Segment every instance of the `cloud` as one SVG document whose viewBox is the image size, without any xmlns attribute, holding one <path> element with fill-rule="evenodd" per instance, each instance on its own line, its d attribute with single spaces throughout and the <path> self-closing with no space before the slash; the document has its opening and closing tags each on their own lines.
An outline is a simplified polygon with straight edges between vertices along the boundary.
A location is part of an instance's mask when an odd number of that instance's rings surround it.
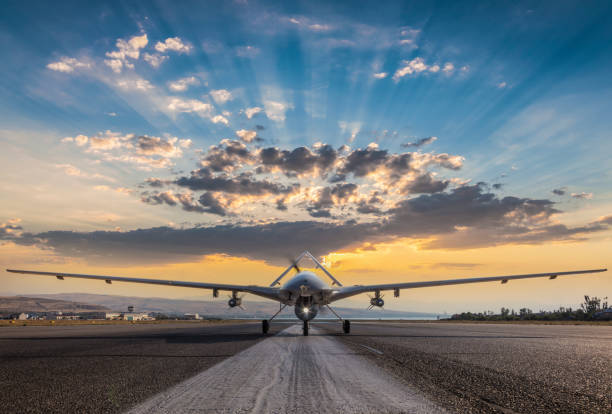
<svg viewBox="0 0 612 414">
<path fill-rule="evenodd" d="M 158 54 L 154 54 L 144 53 L 142 58 L 154 68 L 158 68 L 162 63 L 168 59 L 168 56 Z"/>
<path fill-rule="evenodd" d="M 317 23 L 303 16 L 301 17 L 293 17 L 288 19 L 289 22 L 293 24 L 302 28 L 307 29 L 314 32 L 326 32 L 331 30 L 333 27 L 327 24 Z"/>
<path fill-rule="evenodd" d="M 362 124 L 361 122 L 353 122 L 339 121 L 338 124 L 342 133 L 350 132 L 350 137 L 348 141 L 349 144 L 353 142 L 361 130 Z"/>
<path fill-rule="evenodd" d="M 205 118 L 216 124 L 221 123 L 225 125 L 229 125 L 228 119 L 222 115 L 214 115 L 214 108 L 212 104 L 195 99 L 185 99 L 174 97 L 169 100 L 167 108 L 172 112 L 194 113 L 203 118 Z"/>
<path fill-rule="evenodd" d="M 155 50 L 161 53 L 164 53 L 168 51 L 173 51 L 181 54 L 185 53 L 189 53 L 192 48 L 192 46 L 183 42 L 179 37 L 171 37 L 173 38 L 168 38 L 163 42 L 157 42 L 155 46 Z"/>
<path fill-rule="evenodd" d="M 244 45 L 246 46 L 241 46 L 236 48 L 235 50 L 236 54 L 238 57 L 247 58 L 252 58 L 256 56 L 260 53 L 260 49 L 254 46 L 248 45 Z"/>
<path fill-rule="evenodd" d="M 105 64 L 111 68 L 115 73 L 120 73 L 123 67 L 133 68 L 133 65 L 130 61 L 130 59 L 135 60 L 139 59 L 140 54 L 140 50 L 147 46 L 148 42 L 147 34 L 146 33 L 139 36 L 132 36 L 129 40 L 121 39 L 117 39 L 116 46 L 117 50 L 105 53 L 109 59 L 104 60 Z"/>
<path fill-rule="evenodd" d="M 135 78 L 133 79 L 125 79 L 117 81 L 117 86 L 125 90 L 129 90 L 146 91 L 154 88 L 154 86 L 147 80 L 140 78 Z"/>
<path fill-rule="evenodd" d="M 270 119 L 277 122 L 284 122 L 286 118 L 286 111 L 293 108 L 293 105 L 283 102 L 274 101 L 270 100 L 267 100 L 263 102 L 265 110 L 266 116 Z"/>
<path fill-rule="evenodd" d="M 233 99 L 232 93 L 227 90 L 223 89 L 218 89 L 220 90 L 214 90 L 210 91 L 210 94 L 215 102 L 218 104 L 223 104 Z"/>
<path fill-rule="evenodd" d="M 333 165 L 337 158 L 337 153 L 330 145 L 324 144 L 312 149 L 305 147 L 298 147 L 292 150 L 284 150 L 274 147 L 263 148 L 256 153 L 257 159 L 261 166 L 265 171 L 279 171 L 290 177 L 301 174 L 312 173 L 316 171 L 322 174 L 328 171 Z"/>
<path fill-rule="evenodd" d="M 407 200 L 388 212 L 387 218 L 372 222 L 359 223 L 353 220 L 341 222 L 301 221 L 290 222 L 284 221 L 253 225 L 228 224 L 206 227 L 182 228 L 159 227 L 119 232 L 115 231 L 76 232 L 68 231 L 50 231 L 34 234 L 24 232 L 20 237 L 0 233 L 1 237 L 23 245 L 37 244 L 62 255 L 84 258 L 93 263 L 107 263 L 110 258 L 115 263 L 162 263 L 170 261 L 193 260 L 207 254 L 226 254 L 282 264 L 286 258 L 306 249 L 319 256 L 335 251 L 406 237 L 418 239 L 427 238 L 420 248 L 429 249 L 445 248 L 460 249 L 491 246 L 501 244 L 537 244 L 556 240 L 567 241 L 579 241 L 591 234 L 611 230 L 612 216 L 606 216 L 581 226 L 573 227 L 552 223 L 549 218 L 558 212 L 551 201 L 512 197 L 499 198 L 483 191 L 482 185 L 460 187 L 449 192 L 424 195 Z M 156 197 L 162 203 L 181 204 L 177 194 Z M 214 200 L 206 196 L 200 204 L 202 208 L 219 209 Z"/>
<path fill-rule="evenodd" d="M 190 147 L 192 140 L 173 137 L 160 137 L 130 134 L 123 135 L 112 131 L 107 131 L 97 135 L 88 137 L 84 135 L 79 135 L 62 139 L 63 143 L 73 143 L 84 149 L 86 153 L 93 154 L 108 162 L 118 162 L 130 163 L 143 169 L 160 168 L 166 168 L 173 165 L 172 159 L 180 158 L 183 154 L 183 150 Z"/>
<path fill-rule="evenodd" d="M 321 189 L 316 193 L 314 198 L 309 204 L 307 208 L 308 213 L 313 217 L 317 218 L 322 217 L 327 218 L 332 217 L 330 209 L 335 206 L 345 204 L 351 197 L 355 197 L 358 192 L 358 185 L 351 183 L 346 183 L 344 184 L 337 184 L 331 187 L 325 187 Z"/>
<path fill-rule="evenodd" d="M 201 190 L 234 194 L 249 195 L 285 194 L 293 192 L 296 188 L 293 186 L 287 186 L 266 180 L 254 180 L 251 175 L 244 173 L 235 176 L 230 176 L 224 173 L 216 174 L 208 168 L 205 167 L 200 169 L 192 171 L 189 177 L 182 177 L 173 182 L 178 186 L 188 188 L 193 191 L 201 191 Z"/>
<path fill-rule="evenodd" d="M 437 180 L 429 173 L 420 175 L 415 179 L 410 182 L 406 187 L 406 191 L 411 194 L 421 194 L 425 193 L 430 194 L 441 192 L 445 190 L 448 186 L 450 182 L 449 180 Z"/>
<path fill-rule="evenodd" d="M 56 164 L 54 167 L 59 168 L 64 170 L 65 174 L 72 176 L 90 179 L 95 179 L 107 181 L 112 182 L 117 181 L 113 178 L 96 173 L 90 174 L 91 173 L 86 173 L 82 171 L 78 168 L 70 164 Z"/>
<path fill-rule="evenodd" d="M 186 91 L 189 86 L 199 85 L 199 80 L 193 76 L 182 78 L 170 83 L 169 81 L 168 86 L 172 91 L 179 92 Z"/>
<path fill-rule="evenodd" d="M 257 133 L 258 132 L 249 130 L 242 129 L 237 131 L 236 130 L 236 135 L 243 141 L 247 143 L 250 143 L 257 139 Z"/>
<path fill-rule="evenodd" d="M 441 70 L 445 73 L 449 74 L 455 70 L 454 66 L 451 62 L 447 62 L 441 69 L 439 65 L 435 64 L 430 66 L 426 64 L 425 60 L 421 57 L 417 57 L 409 61 L 405 59 L 402 63 L 403 66 L 397 69 L 393 76 L 393 80 L 398 81 L 403 77 L 408 75 L 419 74 L 425 72 L 437 73 Z"/>
<path fill-rule="evenodd" d="M 226 209 L 219 200 L 219 199 L 215 197 L 212 193 L 208 192 L 202 194 L 199 199 L 199 203 L 203 206 L 202 212 L 224 216 L 228 214 Z"/>
<path fill-rule="evenodd" d="M 430 144 L 437 140 L 438 138 L 434 136 L 430 136 L 430 137 L 421 138 L 416 141 L 402 144 L 400 145 L 404 148 L 419 147 Z"/>
<path fill-rule="evenodd" d="M 583 192 L 579 193 L 571 193 L 571 197 L 577 199 L 586 199 L 586 200 L 594 198 L 593 197 L 593 193 L 590 193 Z"/>
<path fill-rule="evenodd" d="M 18 218 L 14 218 L 6 221 L 7 222 L 0 223 L 0 240 L 6 240 L 11 239 L 17 237 L 21 237 L 23 228 L 19 223 L 22 221 Z"/>
<path fill-rule="evenodd" d="M 497 88 L 499 89 L 503 89 L 507 87 L 507 83 L 504 81 L 497 83 Z"/>
<path fill-rule="evenodd" d="M 92 67 L 90 63 L 81 62 L 75 58 L 66 57 L 64 56 L 58 61 L 49 63 L 46 67 L 51 70 L 57 71 L 65 73 L 72 73 L 75 69 L 82 68 L 87 68 Z"/>
<path fill-rule="evenodd" d="M 378 72 L 373 74 L 373 77 L 377 79 L 383 79 L 387 77 L 388 75 L 388 73 L 386 72 Z"/>
<path fill-rule="evenodd" d="M 248 119 L 250 119 L 257 114 L 263 112 L 263 108 L 259 107 L 252 107 L 244 110 L 244 112 Z"/>
<path fill-rule="evenodd" d="M 194 112 L 199 114 L 205 117 L 209 117 L 213 111 L 213 107 L 211 104 L 207 103 L 194 99 L 183 99 L 175 97 L 171 98 L 168 104 L 168 110 L 175 112 L 183 112 L 187 113 Z"/>
<path fill-rule="evenodd" d="M 89 139 L 87 136 L 81 134 L 74 137 L 66 137 L 61 140 L 62 143 L 66 143 L 73 142 L 78 146 L 83 146 L 87 144 Z"/>
<path fill-rule="evenodd" d="M 227 118 L 221 115 L 216 115 L 211 118 L 211 121 L 216 124 L 221 123 L 227 126 L 229 125 L 229 122 Z"/>
<path fill-rule="evenodd" d="M 553 188 L 552 193 L 559 196 L 562 196 L 566 194 L 566 189 L 564 188 L 560 188 L 558 189 L 554 189 Z"/>
<path fill-rule="evenodd" d="M 141 201 L 147 204 L 156 205 L 180 206 L 185 211 L 190 212 L 214 214 L 224 216 L 228 214 L 221 202 L 210 193 L 204 193 L 196 203 L 193 197 L 193 193 L 189 192 L 175 192 L 171 191 L 159 192 L 154 192 L 150 193 L 145 191 L 141 195 Z"/>
</svg>

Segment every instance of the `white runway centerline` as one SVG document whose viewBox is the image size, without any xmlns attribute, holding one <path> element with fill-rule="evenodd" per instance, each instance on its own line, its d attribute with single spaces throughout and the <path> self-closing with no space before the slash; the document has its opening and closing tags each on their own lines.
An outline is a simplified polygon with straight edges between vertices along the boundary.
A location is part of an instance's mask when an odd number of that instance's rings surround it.
<svg viewBox="0 0 612 414">
<path fill-rule="evenodd" d="M 130 413 L 283 413 L 311 412 L 324 413 L 431 413 L 444 411 L 418 392 L 397 381 L 368 360 L 358 355 L 332 337 L 316 335 L 321 332 L 311 326 L 311 336 L 302 337 L 301 326 L 294 325 L 275 336 L 271 337 L 158 395 L 133 408 Z"/>
</svg>

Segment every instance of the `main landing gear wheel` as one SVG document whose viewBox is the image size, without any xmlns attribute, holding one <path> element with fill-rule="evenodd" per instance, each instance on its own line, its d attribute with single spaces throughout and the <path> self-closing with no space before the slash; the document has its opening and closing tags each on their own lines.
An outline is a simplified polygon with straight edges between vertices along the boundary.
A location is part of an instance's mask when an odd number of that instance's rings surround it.
<svg viewBox="0 0 612 414">
<path fill-rule="evenodd" d="M 309 326 L 308 321 L 303 321 L 303 334 L 304 336 L 308 336 L 309 334 Z"/>
<path fill-rule="evenodd" d="M 263 320 L 262 323 L 262 332 L 263 334 L 267 334 L 269 330 L 269 321 L 267 320 Z"/>
<path fill-rule="evenodd" d="M 343 331 L 345 334 L 349 334 L 350 332 L 350 321 L 348 320 L 344 320 L 343 323 Z"/>
</svg>

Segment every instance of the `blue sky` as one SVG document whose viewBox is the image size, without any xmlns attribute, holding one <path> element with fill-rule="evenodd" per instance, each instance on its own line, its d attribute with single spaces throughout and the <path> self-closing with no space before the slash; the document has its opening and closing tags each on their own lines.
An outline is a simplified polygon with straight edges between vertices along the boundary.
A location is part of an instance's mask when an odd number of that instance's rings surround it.
<svg viewBox="0 0 612 414">
<path fill-rule="evenodd" d="M 2 4 L 0 35 L 4 59 L 0 60 L 0 110 L 3 177 L 0 216 L 5 239 L 22 246 L 39 246 L 61 257 L 96 256 L 93 250 L 107 248 L 90 242 L 91 251 L 61 237 L 71 235 L 89 238 L 96 229 L 123 240 L 139 240 L 133 230 L 165 227 L 178 231 L 231 226 L 221 237 L 230 239 L 246 229 L 283 234 L 282 225 L 338 228 L 348 236 L 320 248 L 319 254 L 355 247 L 355 231 L 367 246 L 400 238 L 420 239 L 422 248 L 466 249 L 482 246 L 609 239 L 612 172 L 611 108 L 612 8 L 608 2 L 274 2 L 23 2 L 7 1 Z M 202 250 L 261 260 L 266 254 L 250 247 Z M 458 217 L 439 227 L 440 218 L 422 213 L 443 205 L 446 217 Z M 334 160 L 325 165 L 324 154 L 326 147 Z M 433 230 L 413 230 L 420 222 Z M 266 149 L 278 151 L 273 161 Z M 189 258 L 199 252 L 189 246 Z"/>
</svg>

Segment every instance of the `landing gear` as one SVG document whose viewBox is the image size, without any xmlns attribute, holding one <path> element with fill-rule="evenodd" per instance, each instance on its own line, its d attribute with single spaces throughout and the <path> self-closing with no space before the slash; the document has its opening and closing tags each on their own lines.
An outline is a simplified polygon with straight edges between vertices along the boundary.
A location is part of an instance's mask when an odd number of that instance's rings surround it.
<svg viewBox="0 0 612 414">
<path fill-rule="evenodd" d="M 303 334 L 304 336 L 308 336 L 309 334 L 309 326 L 308 321 L 303 321 Z"/>
<path fill-rule="evenodd" d="M 270 322 L 287 306 L 286 304 L 281 306 L 280 305 L 279 311 L 278 311 L 268 320 L 262 320 L 262 332 L 264 335 L 268 333 L 270 325 Z"/>
<path fill-rule="evenodd" d="M 350 321 L 348 320 L 344 320 L 343 323 L 343 331 L 345 334 L 349 334 L 350 332 Z"/>
</svg>

